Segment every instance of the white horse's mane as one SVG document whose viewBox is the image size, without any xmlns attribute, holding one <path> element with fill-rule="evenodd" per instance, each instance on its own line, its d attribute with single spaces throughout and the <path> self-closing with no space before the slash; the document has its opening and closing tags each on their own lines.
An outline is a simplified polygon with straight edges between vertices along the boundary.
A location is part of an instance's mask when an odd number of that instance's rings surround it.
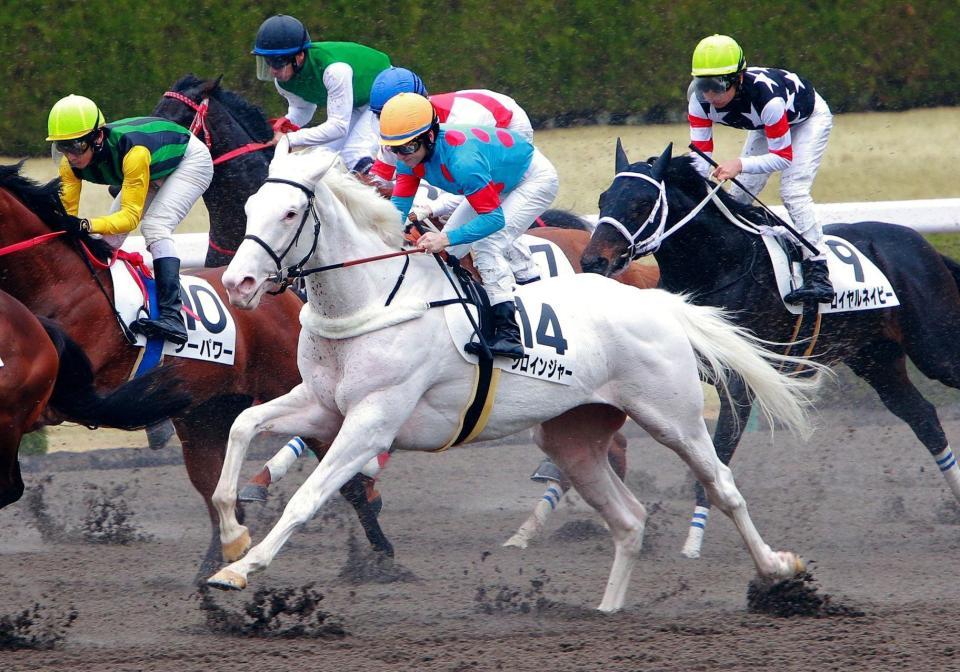
<svg viewBox="0 0 960 672">
<path fill-rule="evenodd" d="M 324 176 L 322 181 L 349 212 L 359 228 L 371 230 L 389 246 L 399 248 L 403 241 L 400 214 L 390 201 L 383 198 L 374 187 L 363 184 L 356 177 L 342 169 L 342 164 L 336 163 Z"/>
<path fill-rule="evenodd" d="M 316 170 L 322 162 L 332 163 L 321 180 L 346 209 L 356 223 L 359 229 L 372 231 L 389 247 L 398 248 L 402 245 L 403 237 L 400 214 L 390 201 L 381 197 L 375 188 L 362 183 L 346 170 L 342 162 L 328 150 L 318 147 L 286 154 L 286 144 L 279 148 L 270 168 L 270 175 L 299 181 Z"/>
</svg>

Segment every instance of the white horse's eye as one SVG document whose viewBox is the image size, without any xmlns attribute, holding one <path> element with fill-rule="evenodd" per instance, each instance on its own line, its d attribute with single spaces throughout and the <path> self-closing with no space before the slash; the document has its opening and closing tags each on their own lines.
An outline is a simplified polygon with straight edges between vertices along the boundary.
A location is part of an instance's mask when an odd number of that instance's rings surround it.
<svg viewBox="0 0 960 672">
<path fill-rule="evenodd" d="M 294 218 L 297 216 L 297 212 L 293 210 L 288 210 L 285 215 L 285 219 L 289 220 Z"/>
</svg>

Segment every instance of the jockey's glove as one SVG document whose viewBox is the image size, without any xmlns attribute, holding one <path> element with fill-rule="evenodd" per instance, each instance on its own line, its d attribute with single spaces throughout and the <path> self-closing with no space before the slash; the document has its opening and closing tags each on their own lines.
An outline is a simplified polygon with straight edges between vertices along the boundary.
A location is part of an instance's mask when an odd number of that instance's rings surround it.
<svg viewBox="0 0 960 672">
<path fill-rule="evenodd" d="M 65 231 L 70 235 L 76 237 L 88 234 L 90 231 L 90 221 L 85 218 L 79 218 L 68 214 L 63 221 Z"/>
</svg>

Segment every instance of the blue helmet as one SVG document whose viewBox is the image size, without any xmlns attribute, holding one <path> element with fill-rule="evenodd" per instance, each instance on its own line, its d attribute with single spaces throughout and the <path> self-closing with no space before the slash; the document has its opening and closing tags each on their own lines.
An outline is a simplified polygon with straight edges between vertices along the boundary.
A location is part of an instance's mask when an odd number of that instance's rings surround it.
<svg viewBox="0 0 960 672">
<path fill-rule="evenodd" d="M 415 73 L 407 68 L 397 67 L 392 67 L 381 72 L 374 81 L 371 89 L 369 106 L 376 116 L 380 114 L 385 104 L 396 95 L 402 93 L 415 93 L 425 97 L 429 96 L 427 90 L 421 78 Z"/>
<path fill-rule="evenodd" d="M 252 53 L 259 56 L 292 56 L 310 47 L 311 41 L 306 29 L 300 21 L 293 17 L 285 15 L 275 15 L 263 22 L 257 32 L 255 43 Z"/>
</svg>

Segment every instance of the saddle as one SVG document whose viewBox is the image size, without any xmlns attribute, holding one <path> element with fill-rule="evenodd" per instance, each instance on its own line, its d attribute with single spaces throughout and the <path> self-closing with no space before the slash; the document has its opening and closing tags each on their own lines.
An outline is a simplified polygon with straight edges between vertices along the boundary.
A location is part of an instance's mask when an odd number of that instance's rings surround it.
<svg viewBox="0 0 960 672">
<path fill-rule="evenodd" d="M 472 304 L 477 308 L 479 332 L 484 342 L 492 340 L 494 333 L 494 322 L 489 298 L 481 283 L 479 275 L 470 257 L 458 258 L 445 252 L 441 252 L 440 256 L 452 272 L 459 284 L 462 296 L 467 304 Z M 478 341 L 475 333 L 472 340 L 465 344 L 464 349 L 467 353 L 478 357 L 482 360 L 489 359 L 486 354 L 488 350 Z M 424 232 L 424 228 L 419 222 L 409 227 L 406 236 L 408 241 L 415 243 Z"/>
</svg>

